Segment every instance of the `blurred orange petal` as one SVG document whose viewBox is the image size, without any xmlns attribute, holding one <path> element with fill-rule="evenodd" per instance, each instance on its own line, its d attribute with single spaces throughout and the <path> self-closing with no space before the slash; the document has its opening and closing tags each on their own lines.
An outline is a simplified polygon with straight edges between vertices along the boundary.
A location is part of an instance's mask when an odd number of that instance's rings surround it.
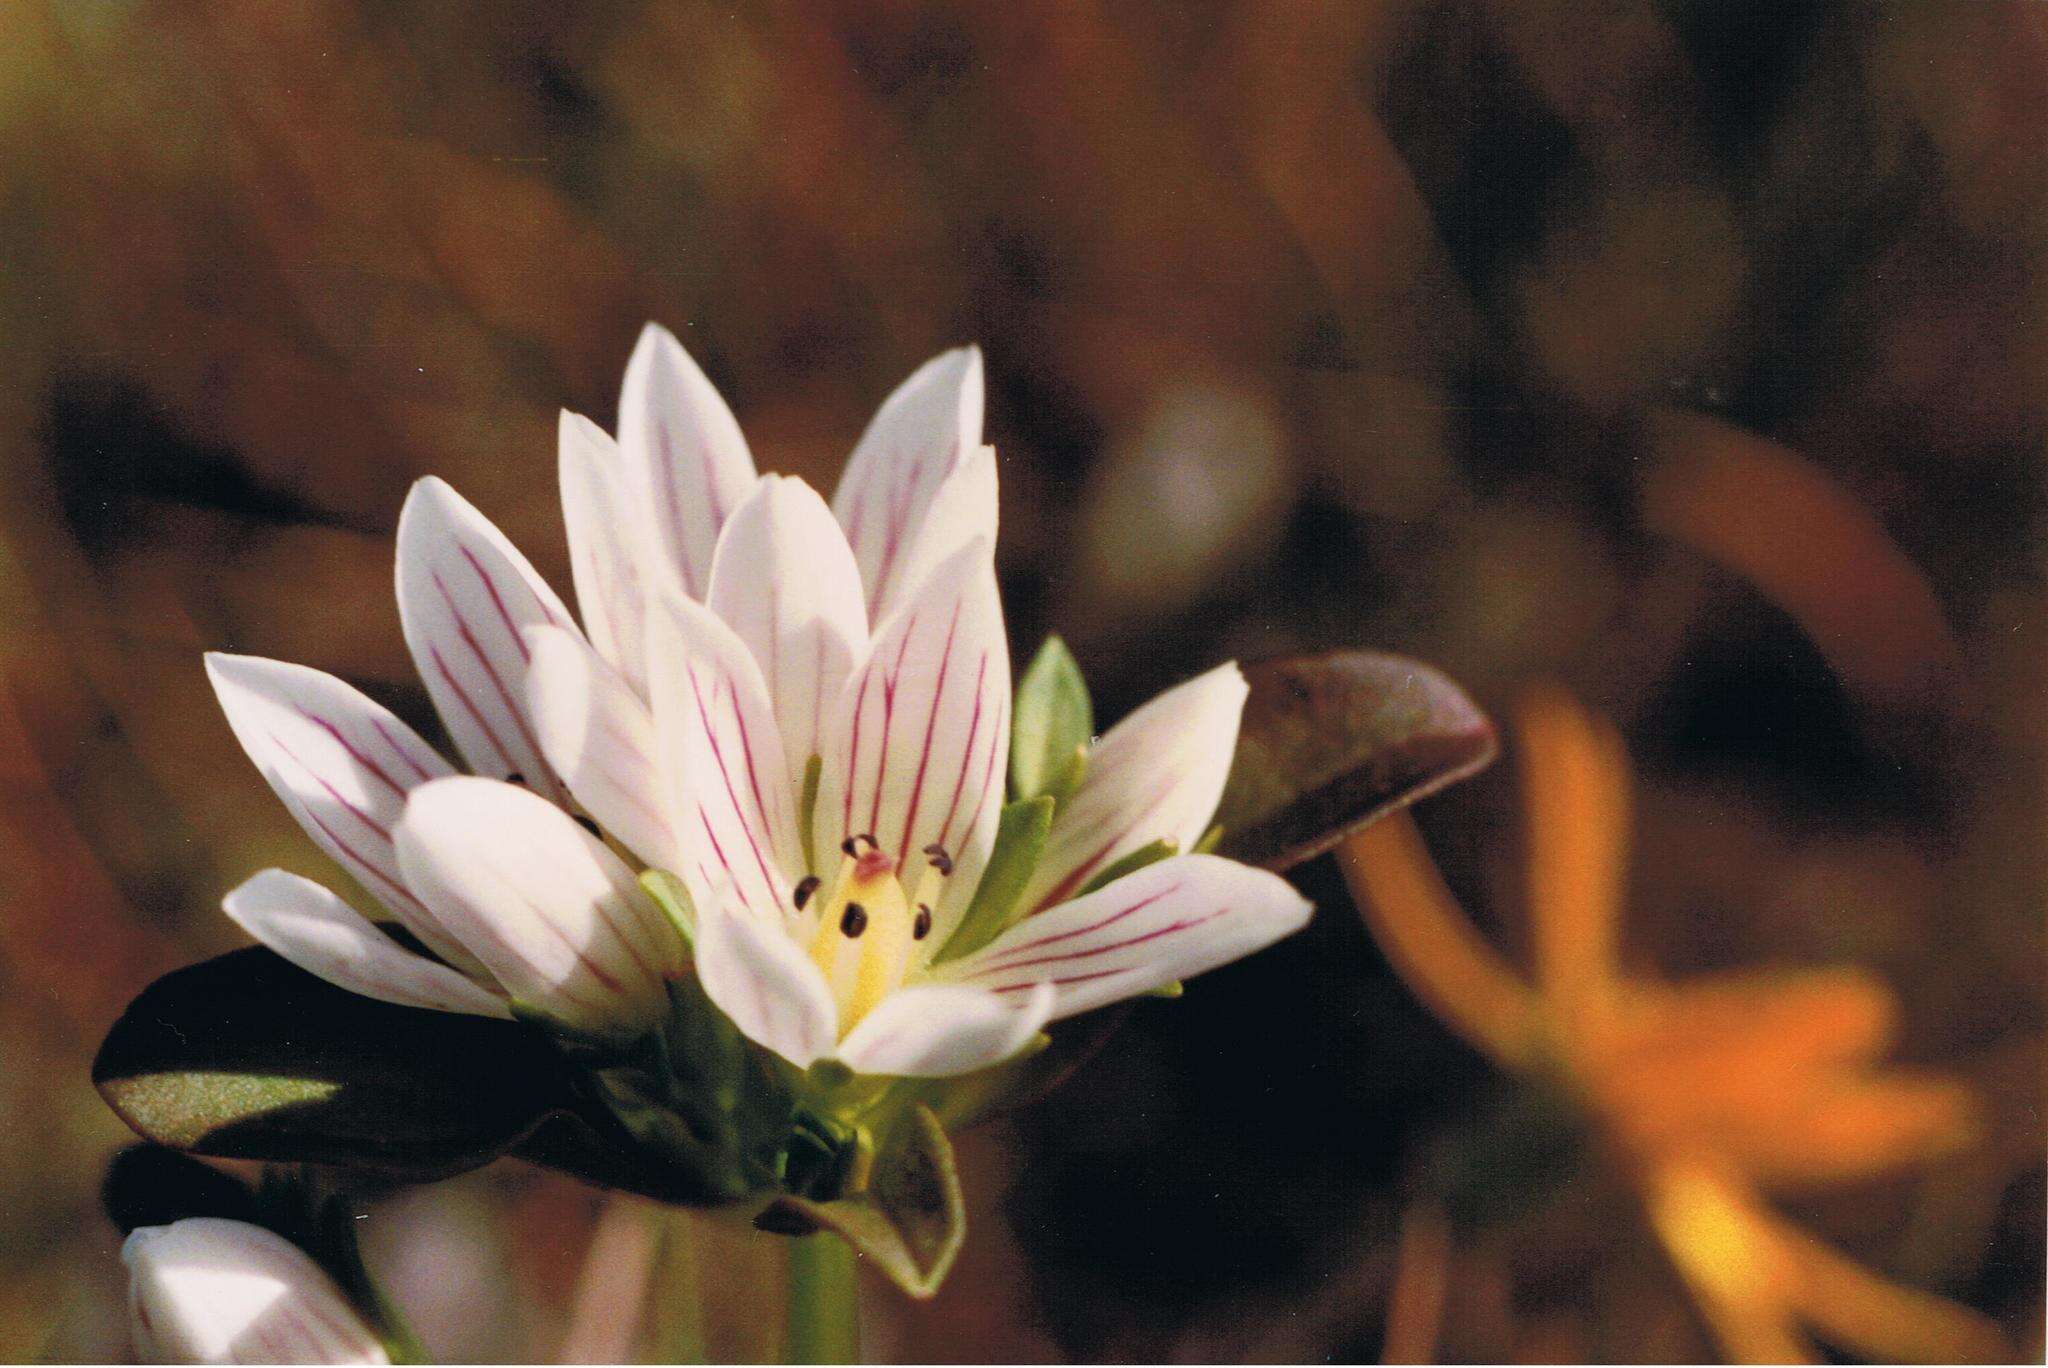
<svg viewBox="0 0 2048 1368">
<path fill-rule="evenodd" d="M 1796 1308 L 1832 1344 L 1855 1353 L 1894 1362 L 1937 1363 L 1994 1363 L 2015 1361 L 2015 1351 L 1988 1319 L 1952 1301 L 1894 1283 L 1859 1265 L 1794 1226 L 1778 1224 L 1776 1234 L 1794 1271 Z"/>
<path fill-rule="evenodd" d="M 1560 691 L 1545 690 L 1531 694 L 1521 708 L 1522 776 L 1528 822 L 1529 904 L 1539 989 L 1559 1013 L 1561 1028 L 1574 1034 L 1601 1029 L 1613 1016 L 1617 961 L 1617 921 L 1625 875 L 1629 817 L 1626 760 L 1619 736 Z"/>
<path fill-rule="evenodd" d="M 1656 530 L 1693 546 L 1750 581 L 1799 623 L 1846 683 L 1867 693 L 1912 698 L 1937 684 L 1958 666 L 1961 654 L 1930 586 L 1868 507 L 1816 465 L 1786 447 L 1712 418 L 1668 410 L 1653 416 L 1652 434 L 1663 460 L 1643 491 L 1645 517 Z"/>
<path fill-rule="evenodd" d="M 1741 1363 L 1806 1363 L 1817 1359 L 1795 1324 L 1790 1311 L 1791 1270 L 1771 1229 L 1741 1191 L 1707 1168 L 1690 1164 L 1671 1164 L 1648 1175 L 1644 1196 L 1652 1225 L 1728 1358 Z"/>
<path fill-rule="evenodd" d="M 1685 1052 L 1693 1049 L 1745 1056 L 1764 1055 L 1809 1066 L 1873 1057 L 1889 1038 L 1896 1022 L 1896 1004 L 1890 989 L 1873 973 L 1856 965 L 1807 971 L 1760 971 L 1723 975 L 1668 987 L 1658 986 L 1639 991 L 1631 1015 L 1639 1048 Z"/>
<path fill-rule="evenodd" d="M 1444 884 L 1410 815 L 1396 812 L 1353 836 L 1339 847 L 1339 864 L 1368 927 L 1397 972 L 1444 1023 L 1506 1065 L 1522 1065 L 1532 1060 L 1537 1034 L 1535 1000 L 1513 970 L 1467 921 Z"/>
<path fill-rule="evenodd" d="M 1973 1095 L 1961 1085 L 1944 1080 L 1892 1074 L 1879 1079 L 1839 1083 L 1809 1092 L 1792 1106 L 1723 1137 L 1738 1161 L 1758 1182 L 1785 1185 L 1846 1181 L 1888 1172 L 1950 1152 L 1969 1141 L 1977 1128 Z"/>
</svg>

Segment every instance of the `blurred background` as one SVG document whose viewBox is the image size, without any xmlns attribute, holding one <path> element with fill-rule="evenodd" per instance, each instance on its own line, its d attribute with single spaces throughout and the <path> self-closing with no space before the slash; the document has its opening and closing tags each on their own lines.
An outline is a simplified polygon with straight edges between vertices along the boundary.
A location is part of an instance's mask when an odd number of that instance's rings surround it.
<svg viewBox="0 0 2048 1368">
<path fill-rule="evenodd" d="M 929 353 L 968 340 L 986 349 L 1014 650 L 1063 632 L 1109 719 L 1218 659 L 1360 645 L 1411 653 L 1446 669 L 1503 719 L 1533 682 L 1559 681 L 1623 728 L 1640 784 L 1624 957 L 1667 978 L 1765 964 L 1866 964 L 1901 997 L 1898 1058 L 1967 1080 L 1986 1117 L 1978 1139 L 1936 1166 L 1795 1201 L 1798 1219 L 1869 1266 L 1990 1313 L 2029 1357 L 2041 1353 L 2043 865 L 2048 653 L 2044 622 L 2048 8 L 2026 1 L 1648 0 L 1340 3 L 456 3 L 452 0 L 6 0 L 0 28 L 0 1358 L 125 1355 L 117 1244 L 94 1190 L 123 1133 L 85 1077 L 105 1026 L 151 976 L 238 943 L 218 897 L 262 864 L 331 875 L 233 744 L 199 668 L 207 647 L 279 656 L 339 673 L 428 728 L 391 602 L 392 523 L 412 479 L 443 474 L 567 588 L 552 439 L 560 405 L 611 423 L 626 353 L 645 319 L 670 325 L 732 400 L 760 463 L 828 486 L 875 403 Z M 1061 1093 L 961 1142 L 975 1230 L 955 1278 L 927 1307 L 882 1301 L 873 1351 L 904 1358 L 1350 1358 L 1379 1352 L 1396 1227 L 1426 1153 L 1528 1146 L 1508 1082 L 1432 1018 L 1385 965 L 1327 859 L 1296 872 L 1321 909 L 1310 931 L 1167 1002 L 1149 1001 Z M 1502 1196 L 1465 1242 L 1441 1353 L 1464 1358 L 1687 1358 L 1714 1353 L 1677 1280 L 1598 1165 L 1569 1164 Z M 574 1185 L 510 1162 L 377 1208 L 367 1238 L 446 1358 L 553 1354 L 596 1204 Z M 1454 890 L 1511 957 L 1524 959 L 1514 755 L 1418 812 Z"/>
</svg>

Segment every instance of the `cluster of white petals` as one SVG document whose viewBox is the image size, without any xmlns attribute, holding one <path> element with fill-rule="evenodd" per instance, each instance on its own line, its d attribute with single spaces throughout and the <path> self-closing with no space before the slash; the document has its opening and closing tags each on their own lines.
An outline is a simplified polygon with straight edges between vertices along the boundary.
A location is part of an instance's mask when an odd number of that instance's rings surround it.
<svg viewBox="0 0 2048 1368">
<path fill-rule="evenodd" d="M 467 776 L 385 709 L 332 676 L 275 661 L 215 654 L 208 667 L 237 737 L 305 828 L 433 957 L 413 953 L 325 888 L 276 869 L 256 875 L 227 898 L 227 912 L 256 938 L 309 971 L 356 992 L 407 1005 L 500 1016 L 515 1002 L 585 1031 L 618 1036 L 644 1029 L 668 1008 L 664 980 L 690 972 L 746 1035 L 801 1067 L 829 1057 L 863 1074 L 946 1076 L 1001 1062 L 1054 1019 L 1160 987 L 1249 953 L 1302 926 L 1309 906 L 1280 878 L 1208 855 L 1174 855 L 1087 892 L 1094 876 L 1163 837 L 1188 850 L 1211 821 L 1232 756 L 1246 686 L 1234 665 L 1222 666 L 1151 701 L 1094 744 L 1080 789 L 1061 805 L 1017 924 L 974 954 L 939 960 L 987 865 L 1005 792 L 1013 681 L 993 562 L 997 515 L 995 452 L 981 442 L 983 379 L 978 351 L 949 351 L 923 366 L 887 400 L 856 447 L 830 504 L 798 478 L 759 475 L 732 413 L 673 336 L 648 327 L 626 371 L 617 437 L 570 413 L 560 421 L 560 482 L 581 624 L 500 531 L 440 480 L 421 480 L 400 516 L 396 582 L 404 635 Z M 643 868 L 670 870 L 689 890 L 697 919 L 687 939 L 636 883 Z"/>
</svg>

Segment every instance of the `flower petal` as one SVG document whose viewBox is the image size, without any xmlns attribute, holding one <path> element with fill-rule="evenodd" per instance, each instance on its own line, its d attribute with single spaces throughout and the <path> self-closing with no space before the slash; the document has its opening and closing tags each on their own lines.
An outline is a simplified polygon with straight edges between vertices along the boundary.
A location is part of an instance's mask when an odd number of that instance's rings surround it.
<svg viewBox="0 0 2048 1368">
<path fill-rule="evenodd" d="M 560 628 L 538 627 L 526 634 L 531 657 L 527 691 L 537 736 L 547 761 L 587 812 L 649 867 L 673 869 L 682 856 L 668 808 L 668 791 L 658 771 L 654 724 L 645 704 L 587 643 Z"/>
<path fill-rule="evenodd" d="M 699 902 L 695 968 L 706 994 L 745 1035 L 803 1069 L 831 1051 L 837 1036 L 837 1012 L 832 996 L 820 970 L 779 924 L 757 916 L 735 903 L 725 890 L 715 890 Z"/>
<path fill-rule="evenodd" d="M 792 790 L 774 712 L 758 664 L 744 643 L 711 610 L 672 591 L 656 605 L 650 626 L 649 663 L 659 753 L 667 778 L 680 855 L 677 873 L 700 903 L 729 884 L 732 897 L 757 916 L 781 919 L 794 914 L 788 884 L 801 865 Z"/>
<path fill-rule="evenodd" d="M 816 868 L 829 868 L 840 842 L 853 835 L 871 834 L 888 855 L 906 864 L 929 844 L 938 844 L 953 858 L 955 872 L 934 909 L 933 945 L 942 945 L 973 892 L 993 840 L 1008 745 L 1010 668 L 1001 608 L 988 544 L 979 541 L 948 558 L 880 630 L 828 716 L 813 839 Z"/>
<path fill-rule="evenodd" d="M 715 555 L 707 603 L 751 650 L 763 674 L 780 730 L 792 791 L 801 791 L 809 758 L 818 751 L 822 713 L 837 696 L 869 634 L 858 570 L 841 530 L 821 497 L 800 479 L 767 475 L 728 520 Z"/>
<path fill-rule="evenodd" d="M 407 795 L 420 784 L 454 772 L 424 740 L 387 710 L 337 678 L 308 667 L 255 657 L 208 653 L 207 673 L 234 733 L 270 785 L 318 846 L 352 875 L 438 955 L 464 970 L 480 968 L 405 885 L 392 844 L 392 830 L 403 812 Z"/>
<path fill-rule="evenodd" d="M 1025 919 L 979 952 L 942 967 L 942 977 L 1007 994 L 1025 993 L 1041 982 L 1051 983 L 1059 994 L 1051 1015 L 1057 1019 L 1136 995 L 1225 964 L 1264 947 L 1305 926 L 1313 907 L 1280 877 L 1208 854 L 1173 857 L 1140 869 L 1087 896 Z"/>
<path fill-rule="evenodd" d="M 430 477 L 416 482 L 401 512 L 397 535 L 397 588 L 403 631 L 417 668 L 454 742 L 475 773 L 501 779 L 517 775 L 549 798 L 559 800 L 565 792 L 542 755 L 527 712 L 525 690 L 528 654 L 522 635 L 526 628 L 546 624 L 576 631 L 564 605 L 500 531 L 443 481 Z"/>
<path fill-rule="evenodd" d="M 409 885 L 486 967 L 515 1003 L 525 1003 L 570 1025 L 607 1035 L 644 1028 L 668 1009 L 664 977 L 683 972 L 686 961 L 679 934 L 638 887 L 633 874 L 609 849 L 560 810 L 522 787 L 484 779 L 456 777 L 423 785 L 412 794 L 396 831 L 396 849 Z"/>
<path fill-rule="evenodd" d="M 1094 875 L 1129 853 L 1158 840 L 1172 838 L 1184 852 L 1198 840 L 1212 818 L 1231 767 L 1247 686 L 1236 664 L 1228 663 L 1156 696 L 1116 725 L 1091 749 L 1083 783 L 1057 813 L 1044 852 L 1020 904 L 1036 911 L 1074 897 Z"/>
<path fill-rule="evenodd" d="M 926 984 L 899 990 L 882 1001 L 850 1031 L 838 1050 L 838 1058 L 859 1074 L 947 1078 L 998 1064 L 1022 1050 L 1046 1023 L 1057 995 L 1051 986 L 1042 984 L 1018 1001 L 981 988 L 957 984 Z"/>
<path fill-rule="evenodd" d="M 197 1217 L 132 1231 L 121 1251 L 130 1273 L 130 1307 L 139 1355 L 149 1361 L 202 1363 L 381 1364 L 390 1362 L 382 1343 L 344 1297 L 332 1278 L 301 1249 L 265 1227 L 222 1218 Z"/>
<path fill-rule="evenodd" d="M 559 479 L 573 575 L 584 631 L 600 656 L 618 670 L 632 690 L 644 698 L 646 686 L 644 655 L 647 584 L 642 581 L 658 564 L 646 502 L 634 494 L 616 441 L 587 418 L 564 411 L 559 423 Z"/>
<path fill-rule="evenodd" d="M 983 367 L 979 348 L 969 347 L 945 352 L 920 368 L 886 399 L 853 451 L 832 502 L 861 568 L 870 620 L 878 622 L 892 610 L 898 597 L 916 586 L 907 565 L 933 501 L 948 478 L 980 446 L 984 399 Z"/>
<path fill-rule="evenodd" d="M 226 896 L 222 905 L 227 915 L 260 943 L 315 976 L 351 992 L 398 1005 L 500 1018 L 511 1015 L 502 999 L 456 971 L 403 948 L 327 888 L 278 868 L 256 873 Z"/>
<path fill-rule="evenodd" d="M 630 486 L 651 513 L 656 552 L 670 564 L 683 590 L 700 600 L 706 592 L 718 533 L 728 514 L 747 494 L 755 481 L 754 463 L 732 412 L 699 367 L 668 330 L 650 323 L 643 331 L 626 370 L 621 394 L 618 442 L 630 476 Z"/>
<path fill-rule="evenodd" d="M 891 612 L 945 560 L 979 538 L 994 547 L 998 529 L 998 491 L 995 447 L 985 445 L 974 448 L 939 486 L 920 528 L 912 539 L 904 563 L 895 574 L 881 612 Z"/>
</svg>

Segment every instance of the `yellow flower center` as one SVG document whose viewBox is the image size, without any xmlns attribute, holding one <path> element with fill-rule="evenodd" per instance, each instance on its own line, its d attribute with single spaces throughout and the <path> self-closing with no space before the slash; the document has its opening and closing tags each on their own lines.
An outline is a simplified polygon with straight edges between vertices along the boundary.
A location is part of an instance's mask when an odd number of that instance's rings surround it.
<svg viewBox="0 0 2048 1368">
<path fill-rule="evenodd" d="M 840 869 L 820 908 L 809 952 L 824 975 L 835 998 L 842 1036 L 929 959 L 933 903 L 939 883 L 952 866 L 943 853 L 933 849 L 913 897 L 905 893 L 896 862 L 880 850 L 872 837 L 860 836 L 848 840 Z"/>
</svg>

